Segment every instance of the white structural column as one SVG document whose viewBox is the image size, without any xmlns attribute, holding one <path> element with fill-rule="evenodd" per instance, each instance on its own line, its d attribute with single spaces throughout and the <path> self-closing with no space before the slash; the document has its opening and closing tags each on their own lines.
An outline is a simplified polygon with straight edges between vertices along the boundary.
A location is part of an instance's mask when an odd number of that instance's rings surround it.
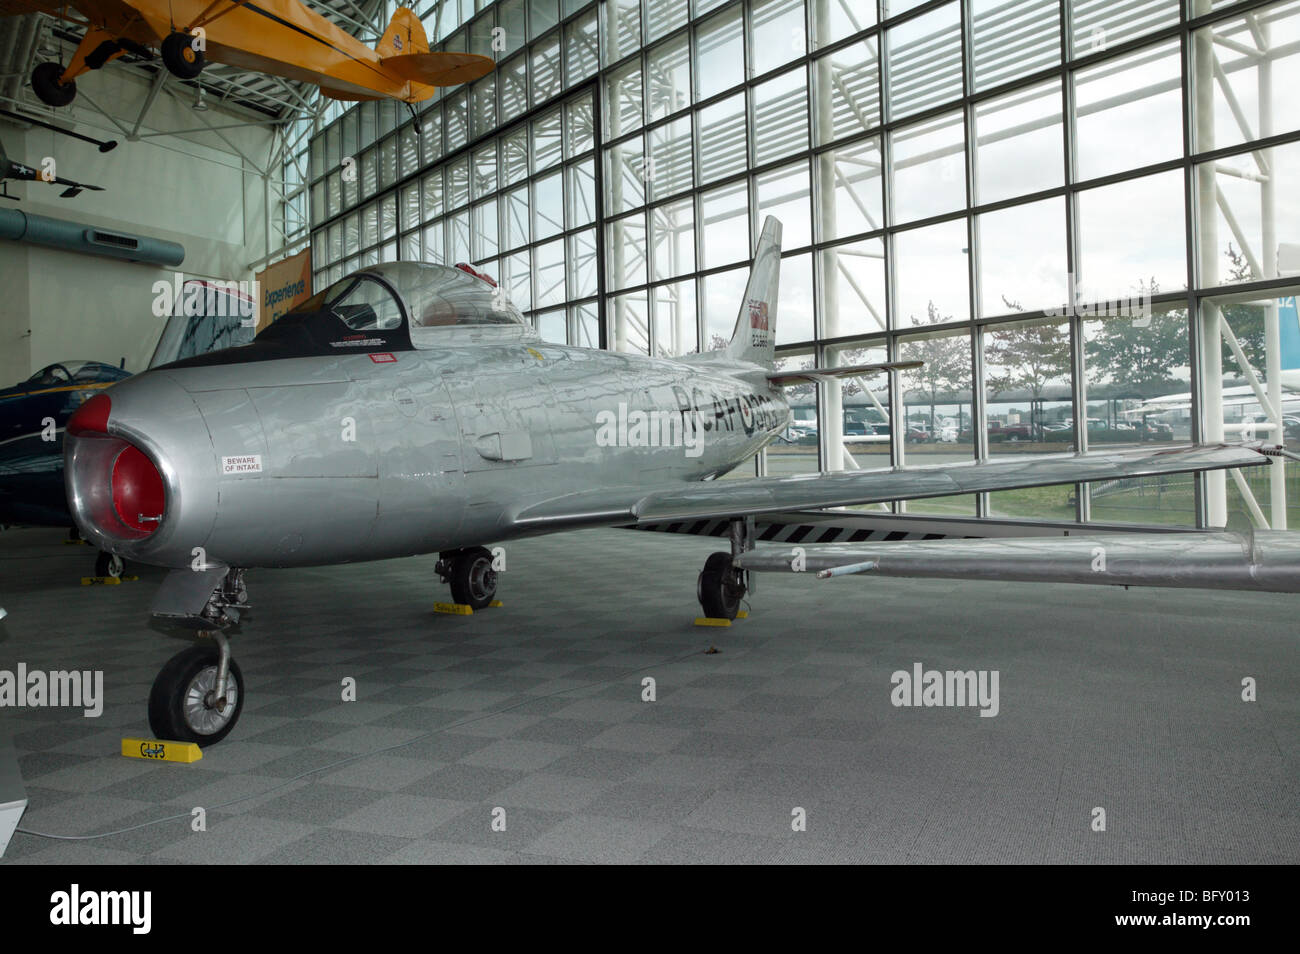
<svg viewBox="0 0 1300 954">
<path fill-rule="evenodd" d="M 1281 354 L 1278 300 L 1274 297 L 1269 300 L 1264 314 L 1267 387 L 1273 427 L 1266 438 L 1280 444 L 1285 443 L 1281 381 Z M 1262 170 L 1261 197 L 1262 278 L 1278 278 L 1276 219 L 1276 163 L 1273 149 L 1261 151 L 1266 168 Z M 1274 134 L 1272 116 L 1273 102 L 1271 25 L 1260 21 L 1258 26 L 1263 55 L 1259 65 L 1259 137 L 1266 138 Z M 1271 528 L 1275 530 L 1287 530 L 1286 460 L 1277 457 L 1269 469 L 1270 480 Z"/>
<path fill-rule="evenodd" d="M 817 427 L 822 439 L 824 470 L 843 471 L 847 454 L 843 434 L 843 378 L 818 385 L 822 404 Z M 820 254 L 821 313 L 821 338 L 834 338 L 841 335 L 837 274 L 838 251 L 828 249 Z M 836 172 L 835 150 L 826 150 L 816 158 L 818 173 L 814 186 L 821 236 L 837 235 L 834 181 Z M 833 126 L 833 104 L 831 91 L 834 79 L 832 57 L 822 56 L 815 60 L 815 76 L 811 94 L 814 98 L 814 141 L 820 141 Z M 829 8 L 831 0 L 814 0 L 812 21 L 813 52 L 821 50 L 829 39 Z"/>
<path fill-rule="evenodd" d="M 1224 439 L 1222 389 L 1222 317 L 1219 305 L 1205 298 L 1200 304 L 1200 421 L 1203 441 L 1211 443 Z M 1218 283 L 1217 218 L 1217 187 L 1214 163 L 1206 163 L 1196 168 L 1198 234 L 1191 239 L 1197 243 L 1198 274 L 1194 281 L 1201 287 L 1212 287 Z M 1203 151 L 1214 147 L 1214 52 L 1212 30 L 1202 30 L 1193 34 L 1193 120 L 1196 126 L 1195 148 Z M 1204 474 L 1208 524 L 1214 527 L 1225 526 L 1227 521 L 1226 476 L 1222 470 Z M 1211 0 L 1195 0 L 1196 15 L 1211 11 Z"/>
</svg>

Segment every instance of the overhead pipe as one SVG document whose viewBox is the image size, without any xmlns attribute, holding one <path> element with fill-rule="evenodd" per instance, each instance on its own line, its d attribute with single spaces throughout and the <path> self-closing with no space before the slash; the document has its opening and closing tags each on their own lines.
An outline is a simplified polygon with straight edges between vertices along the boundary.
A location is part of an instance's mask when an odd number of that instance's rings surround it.
<svg viewBox="0 0 1300 954">
<path fill-rule="evenodd" d="M 135 262 L 175 267 L 181 264 L 185 256 L 184 246 L 174 242 L 126 233 L 75 222 L 27 213 L 17 209 L 0 209 L 0 239 L 29 243 L 64 250 L 97 255 Z"/>
</svg>

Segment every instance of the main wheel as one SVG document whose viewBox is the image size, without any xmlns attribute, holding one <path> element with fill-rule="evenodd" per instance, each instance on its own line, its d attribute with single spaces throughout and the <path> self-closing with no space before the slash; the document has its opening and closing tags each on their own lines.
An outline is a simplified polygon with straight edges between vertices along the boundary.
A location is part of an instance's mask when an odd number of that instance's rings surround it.
<svg viewBox="0 0 1300 954">
<path fill-rule="evenodd" d="M 193 38 L 187 34 L 176 32 L 166 37 L 161 44 L 161 53 L 164 64 L 171 73 L 179 78 L 188 80 L 198 77 L 206 65 L 205 54 L 193 47 Z"/>
<path fill-rule="evenodd" d="M 697 580 L 697 596 L 706 617 L 732 620 L 736 618 L 745 590 L 741 572 L 733 567 L 731 554 L 724 552 L 715 552 L 709 556 Z"/>
<path fill-rule="evenodd" d="M 497 582 L 497 573 L 492 566 L 493 559 L 490 551 L 481 546 L 463 551 L 455 557 L 451 568 L 450 583 L 453 600 L 457 603 L 468 605 L 477 610 L 487 607 L 495 597 Z"/>
<path fill-rule="evenodd" d="M 31 74 L 31 85 L 38 98 L 47 105 L 54 107 L 63 107 L 69 105 L 76 96 L 76 81 L 60 82 L 64 69 L 59 63 L 48 62 L 37 65 Z"/>
<path fill-rule="evenodd" d="M 224 738 L 233 728 L 239 717 L 243 703 L 242 671 L 234 660 L 230 661 L 225 704 L 219 708 L 214 697 L 220 655 L 216 646 L 199 644 L 188 648 L 171 658 L 156 677 L 149 698 L 148 711 L 150 726 L 155 737 L 164 740 L 195 742 L 201 747 L 210 746 Z"/>
<path fill-rule="evenodd" d="M 124 569 L 124 561 L 119 555 L 101 551 L 97 557 L 95 565 L 95 576 L 117 578 L 121 576 Z"/>
</svg>

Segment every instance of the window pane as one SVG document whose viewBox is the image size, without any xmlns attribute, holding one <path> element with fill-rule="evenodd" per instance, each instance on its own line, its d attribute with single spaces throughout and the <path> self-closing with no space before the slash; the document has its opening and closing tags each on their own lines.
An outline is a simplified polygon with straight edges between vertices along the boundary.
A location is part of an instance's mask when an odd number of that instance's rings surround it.
<svg viewBox="0 0 1300 954">
<path fill-rule="evenodd" d="M 890 68 L 888 78 L 891 116 L 897 117 L 917 112 L 960 97 L 963 91 L 962 72 L 960 5 L 955 2 L 891 28 L 887 32 Z"/>
<path fill-rule="evenodd" d="M 759 164 L 808 148 L 807 75 L 805 69 L 801 67 L 755 87 L 753 92 L 755 125 L 754 140 L 755 162 Z"/>
<path fill-rule="evenodd" d="M 651 150 L 650 161 L 647 177 L 652 198 L 659 198 L 675 194 L 691 187 L 693 166 L 692 155 L 691 120 L 686 116 L 651 129 L 647 134 Z"/>
<path fill-rule="evenodd" d="M 820 93 L 816 101 L 815 127 L 818 142 L 823 143 L 862 132 L 880 124 L 880 102 L 876 37 L 871 37 L 820 58 L 813 63 L 814 81 Z"/>
<path fill-rule="evenodd" d="M 695 294 L 695 284 L 693 280 L 686 280 L 654 288 L 653 295 L 655 306 L 655 354 L 677 356 L 698 352 Z"/>
<path fill-rule="evenodd" d="M 570 300 L 587 297 L 597 294 L 596 232 L 592 229 L 569 236 L 566 264 L 568 271 L 568 296 Z"/>
<path fill-rule="evenodd" d="M 593 160 L 589 159 L 569 166 L 565 169 L 567 188 L 567 206 L 566 227 L 571 228 L 594 222 L 596 204 L 594 166 Z"/>
<path fill-rule="evenodd" d="M 650 216 L 654 254 L 652 280 L 661 280 L 695 271 L 694 215 L 693 202 L 690 198 L 651 209 Z"/>
<path fill-rule="evenodd" d="M 803 0 L 754 0 L 752 8 L 752 41 L 751 45 L 752 75 L 759 76 L 805 54 L 806 50 L 806 32 Z"/>
<path fill-rule="evenodd" d="M 1213 97 L 1212 115 L 1195 125 L 1195 148 L 1200 151 L 1226 147 L 1264 137 L 1289 132 L 1300 127 L 1300 116 L 1295 106 L 1295 93 L 1300 83 L 1300 4 L 1272 4 L 1246 17 L 1224 21 L 1196 32 L 1193 41 L 1194 65 L 1193 82 Z M 1272 87 L 1271 95 L 1261 96 L 1261 86 Z"/>
<path fill-rule="evenodd" d="M 531 58 L 531 100 L 534 107 L 557 95 L 561 90 L 561 43 L 558 36 L 554 36 L 534 46 Z"/>
<path fill-rule="evenodd" d="M 1018 0 L 1014 4 L 1002 0 L 970 0 L 971 11 L 974 84 L 976 89 L 985 89 L 1058 64 L 1060 60 L 1060 0 Z"/>
<path fill-rule="evenodd" d="M 1300 229 L 1295 222 L 1300 211 L 1300 144 L 1293 143 L 1264 150 L 1258 150 L 1198 165 L 1195 171 L 1204 195 L 1215 197 L 1209 208 L 1199 208 L 1198 232 L 1202 249 L 1200 285 L 1209 286 L 1278 277 L 1279 257 L 1287 255 L 1284 246 L 1300 250 Z M 1266 229 L 1265 210 L 1273 212 L 1273 224 Z"/>
<path fill-rule="evenodd" d="M 557 239 L 534 248 L 534 266 L 535 294 L 534 307 L 538 307 L 563 303 L 565 299 L 565 282 L 564 241 Z"/>
<path fill-rule="evenodd" d="M 807 161 L 801 161 L 792 165 L 773 170 L 756 177 L 756 188 L 758 204 L 758 220 L 761 224 L 770 214 L 777 217 L 783 222 L 782 249 L 788 250 L 805 246 L 811 243 L 810 177 Z M 783 293 L 782 300 L 787 300 Z"/>
<path fill-rule="evenodd" d="M 962 114 L 957 112 L 901 129 L 892 134 L 893 198 L 894 222 L 901 223 L 957 210 L 965 207 L 964 126 Z"/>
<path fill-rule="evenodd" d="M 1042 86 L 1016 92 L 978 105 L 975 110 L 974 128 L 976 140 L 975 172 L 976 204 L 985 204 L 1060 186 L 1064 181 L 1064 156 L 1061 119 L 1062 107 L 1060 82 L 1054 81 Z"/>
<path fill-rule="evenodd" d="M 649 354 L 648 297 L 646 291 L 642 291 L 612 297 L 607 313 L 612 326 L 610 337 L 612 348 L 616 351 Z"/>
<path fill-rule="evenodd" d="M 1070 363 L 1070 334 L 1068 321 L 1018 322 L 985 327 L 984 349 L 987 420 L 985 424 L 990 455 L 1022 452 L 1049 444 L 1061 451 L 1074 449 L 1072 418 L 1073 410 Z M 1007 514 L 1015 516 L 1050 516 L 1072 520 L 1074 513 L 1059 510 L 1067 505 L 1073 488 L 1069 486 L 1034 492 L 1017 491 L 1001 495 L 1003 512 L 1021 502 L 1025 512 Z"/>
<path fill-rule="evenodd" d="M 1186 253 L 1184 228 L 1170 228 L 1168 224 L 1184 222 L 1183 174 L 1178 170 L 1081 192 L 1078 197 L 1080 246 L 1078 291 L 1083 302 L 1132 297 L 1142 292 L 1177 291 L 1186 287 Z"/>
<path fill-rule="evenodd" d="M 880 229 L 884 225 L 880 147 L 878 138 L 824 152 L 816 160 L 821 202 L 818 218 L 819 239 L 826 240 Z"/>
<path fill-rule="evenodd" d="M 1074 57 L 1105 49 L 1112 45 L 1178 23 L 1180 0 L 1130 0 L 1126 3 L 1100 2 L 1093 0 L 1069 0 L 1068 5 L 1071 18 Z"/>
<path fill-rule="evenodd" d="M 690 105 L 691 95 L 689 47 L 688 37 L 683 34 L 650 50 L 647 56 L 647 114 L 650 121 L 668 116 Z"/>
<path fill-rule="evenodd" d="M 654 0 L 646 6 L 646 26 L 647 40 L 651 41 L 665 35 L 685 23 L 689 18 L 689 7 L 688 0 Z"/>
<path fill-rule="evenodd" d="M 606 150 L 605 184 L 608 191 L 609 212 L 615 214 L 641 206 L 645 203 L 645 180 L 649 170 L 644 157 L 642 137 L 638 135 L 627 141 L 615 145 Z"/>
<path fill-rule="evenodd" d="M 540 178 L 534 181 L 533 202 L 533 227 L 535 240 L 549 237 L 563 230 L 563 213 L 564 207 L 562 177 L 562 170 Z"/>
<path fill-rule="evenodd" d="M 810 253 L 798 254 L 781 259 L 780 282 L 781 294 L 776 333 L 777 345 L 794 342 L 811 341 L 814 337 L 814 293 L 812 271 L 812 257 Z"/>
<path fill-rule="evenodd" d="M 747 259 L 752 255 L 749 239 L 748 216 L 749 205 L 746 183 L 738 182 L 707 192 L 701 197 L 702 233 L 700 252 L 700 268 L 710 268 Z"/>
<path fill-rule="evenodd" d="M 897 348 L 897 360 L 902 361 L 921 361 L 922 367 L 900 373 L 901 398 L 907 423 L 925 427 L 929 433 L 946 437 L 955 433 L 969 435 L 971 424 L 971 342 L 969 333 L 963 332 L 944 336 L 900 341 Z M 906 502 L 905 508 L 908 513 L 946 514 L 974 516 L 976 500 L 972 494 Z M 905 440 L 899 447 L 900 453 L 912 463 L 923 463 L 934 458 L 930 455 L 906 454 L 909 446 Z M 952 459 L 971 453 L 959 436 Z"/>
<path fill-rule="evenodd" d="M 715 350 L 725 347 L 730 340 L 735 327 L 745 287 L 748 280 L 748 268 L 745 267 L 703 277 L 705 350 Z"/>
<path fill-rule="evenodd" d="M 825 249 L 820 254 L 823 293 L 822 337 L 833 338 L 886 330 L 884 242 L 878 238 Z"/>
<path fill-rule="evenodd" d="M 905 329 L 911 326 L 969 320 L 969 280 L 967 268 L 967 231 L 965 219 L 961 219 L 897 233 L 893 240 L 896 293 L 893 310 L 895 328 Z"/>
<path fill-rule="evenodd" d="M 699 98 L 705 99 L 744 81 L 743 8 L 738 5 L 704 22 L 697 30 L 697 86 Z"/>
<path fill-rule="evenodd" d="M 592 10 L 566 27 L 566 60 L 567 82 L 571 85 L 584 79 L 596 72 L 599 63 L 598 26 L 596 11 Z"/>
<path fill-rule="evenodd" d="M 744 93 L 739 93 L 700 111 L 697 115 L 697 128 L 700 160 L 699 178 L 702 183 L 740 172 L 748 167 Z"/>
<path fill-rule="evenodd" d="M 608 226 L 606 253 L 608 260 L 608 278 L 611 288 L 617 289 L 643 284 L 647 282 L 645 218 L 642 212 L 610 222 Z"/>
<path fill-rule="evenodd" d="M 605 28 L 602 32 L 605 44 L 605 53 L 604 62 L 609 65 L 639 50 L 641 41 L 640 20 L 641 0 L 607 0 L 602 6 L 605 18 Z"/>
<path fill-rule="evenodd" d="M 534 172 L 546 169 L 562 161 L 562 111 L 556 108 L 533 122 L 533 168 Z"/>
<path fill-rule="evenodd" d="M 1065 205 L 1063 199 L 1051 199 L 999 210 L 978 217 L 981 314 L 986 316 L 1057 308 L 1068 300 L 1065 246 Z"/>
<path fill-rule="evenodd" d="M 1106 62 L 1075 74 L 1077 178 L 1085 180 L 1181 156 L 1183 144 L 1180 50 L 1175 41 Z"/>
<path fill-rule="evenodd" d="M 643 121 L 643 107 L 642 74 L 639 61 L 634 58 L 624 66 L 609 73 L 606 80 L 606 99 L 605 111 L 607 136 L 612 139 L 640 128 Z"/>
</svg>

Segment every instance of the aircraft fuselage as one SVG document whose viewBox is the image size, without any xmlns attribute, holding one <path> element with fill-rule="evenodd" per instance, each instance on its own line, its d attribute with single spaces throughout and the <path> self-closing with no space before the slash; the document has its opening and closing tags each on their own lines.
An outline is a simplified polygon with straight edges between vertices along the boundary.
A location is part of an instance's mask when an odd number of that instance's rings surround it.
<svg viewBox="0 0 1300 954">
<path fill-rule="evenodd" d="M 370 560 L 435 552 L 508 539 L 517 532 L 511 517 L 530 504 L 593 488 L 655 486 L 717 477 L 747 460 L 785 428 L 791 415 L 781 390 L 768 386 L 761 372 L 540 343 L 536 339 L 441 348 L 158 369 L 117 385 L 111 392 L 113 432 L 146 453 L 154 462 L 165 486 L 165 517 L 153 527 L 141 523 L 139 539 L 98 538 L 99 545 L 137 561 L 181 568 L 197 560 L 241 567 L 286 567 Z M 71 469 L 90 477 L 122 448 L 112 440 L 76 441 L 77 460 Z M 114 481 L 84 479 L 76 487 L 110 486 Z M 150 513 L 120 515 L 148 521 Z"/>
</svg>

